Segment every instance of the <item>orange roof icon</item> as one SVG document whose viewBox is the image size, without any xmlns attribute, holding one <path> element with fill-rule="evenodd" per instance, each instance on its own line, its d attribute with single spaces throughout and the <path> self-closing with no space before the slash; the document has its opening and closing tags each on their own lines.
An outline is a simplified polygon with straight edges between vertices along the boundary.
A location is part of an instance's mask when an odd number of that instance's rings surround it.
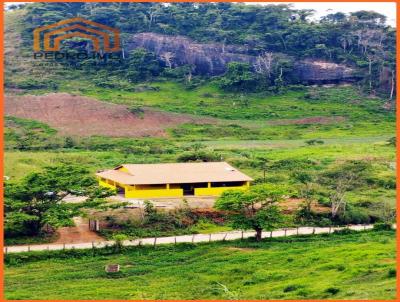
<svg viewBox="0 0 400 302">
<path fill-rule="evenodd" d="M 56 23 L 36 28 L 33 32 L 34 40 L 33 47 L 35 52 L 38 52 L 42 50 L 41 44 L 43 40 L 43 51 L 59 51 L 60 47 L 61 41 L 74 37 L 79 37 L 88 39 L 92 41 L 93 47 L 96 52 L 100 52 L 102 50 L 105 52 L 115 52 L 120 51 L 120 34 L 118 29 L 79 17 L 63 20 Z M 103 48 L 101 45 L 101 40 L 103 43 Z M 83 23 L 84 25 L 78 24 Z"/>
</svg>

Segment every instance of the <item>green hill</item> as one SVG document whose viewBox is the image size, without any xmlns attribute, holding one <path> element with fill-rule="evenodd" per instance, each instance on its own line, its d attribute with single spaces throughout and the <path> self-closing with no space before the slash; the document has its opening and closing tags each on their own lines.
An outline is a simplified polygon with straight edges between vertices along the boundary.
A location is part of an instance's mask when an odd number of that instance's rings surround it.
<svg viewBox="0 0 400 302">
<path fill-rule="evenodd" d="M 98 299 L 269 299 L 395 299 L 395 245 L 393 232 L 363 232 L 354 234 L 305 237 L 267 240 L 261 243 L 241 242 L 223 242 L 206 244 L 150 247 L 130 249 L 114 256 L 111 250 L 94 252 L 90 251 L 56 252 L 22 256 L 9 255 L 6 259 L 5 284 L 5 298 L 11 299 Z M 114 276 L 105 274 L 104 266 L 108 264 L 120 264 L 122 271 Z"/>
</svg>

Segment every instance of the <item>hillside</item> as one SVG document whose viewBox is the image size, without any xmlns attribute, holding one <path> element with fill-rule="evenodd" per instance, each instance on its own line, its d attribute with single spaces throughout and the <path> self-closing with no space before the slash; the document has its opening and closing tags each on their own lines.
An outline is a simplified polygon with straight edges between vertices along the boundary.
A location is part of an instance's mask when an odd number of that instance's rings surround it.
<svg viewBox="0 0 400 302">
<path fill-rule="evenodd" d="M 22 5 L 22 9 L 9 12 L 7 17 L 6 32 L 8 36 L 7 53 L 13 54 L 13 64 L 6 63 L 7 78 L 6 88 L 53 87 L 59 77 L 69 73 L 63 70 L 62 66 L 82 70 L 95 76 L 96 82 L 105 84 L 113 77 L 135 83 L 163 77 L 196 82 L 193 76 L 200 75 L 208 77 L 223 74 L 235 65 L 251 71 L 241 83 L 231 77 L 226 77 L 227 89 L 276 90 L 289 84 L 356 82 L 358 86 L 368 93 L 377 93 L 393 100 L 395 43 L 395 29 L 385 25 L 385 15 L 361 10 L 347 15 L 339 13 L 325 15 L 318 23 L 309 21 L 313 10 L 296 10 L 285 4 L 262 6 L 224 3 L 208 4 L 175 3 L 169 5 L 149 3 L 132 4 L 126 3 L 103 3 L 95 4 L 75 3 L 68 5 L 64 3 L 37 3 Z M 123 59 L 108 63 L 89 59 L 81 61 L 72 59 L 65 62 L 58 62 L 50 68 L 40 68 L 43 79 L 28 74 L 29 64 L 41 62 L 33 62 L 30 53 L 32 46 L 31 32 L 36 27 L 77 16 L 118 28 L 121 32 Z M 92 49 L 86 40 L 70 40 L 66 45 L 75 51 Z M 26 61 L 23 68 L 15 67 Z M 53 80 L 48 81 L 49 70 Z M 27 75 L 23 79 L 17 75 Z"/>
<path fill-rule="evenodd" d="M 154 110 L 138 108 L 137 112 L 122 105 L 115 105 L 98 101 L 88 98 L 59 93 L 55 93 L 42 96 L 11 96 L 6 98 L 5 109 L 6 114 L 14 117 L 37 120 L 46 123 L 58 130 L 61 135 L 80 136 L 86 136 L 97 135 L 121 137 L 137 137 L 152 136 L 157 137 L 166 135 L 165 129 L 177 125 L 187 123 L 207 123 L 207 119 L 196 118 L 188 116 L 161 112 Z"/>
<path fill-rule="evenodd" d="M 7 299 L 43 299 L 43 295 L 50 299 L 232 299 L 395 299 L 395 250 L 394 234 L 390 232 L 368 232 L 360 234 L 337 235 L 268 240 L 262 243 L 240 242 L 224 242 L 207 244 L 168 246 L 129 249 L 118 255 L 105 251 L 91 252 L 51 253 L 51 258 L 42 252 L 32 256 L 9 255 L 6 266 L 5 280 L 5 295 Z M 104 271 L 104 266 L 111 263 L 121 264 L 121 273 L 115 276 L 109 276 Z"/>
<path fill-rule="evenodd" d="M 131 205 L 114 192 L 99 188 L 94 173 L 128 163 L 134 164 L 225 161 L 254 179 L 248 192 L 278 193 L 262 200 L 276 203 L 276 223 L 267 227 L 326 226 L 372 223 L 383 229 L 394 223 L 396 199 L 395 76 L 395 29 L 385 24 L 385 16 L 369 11 L 329 14 L 318 20 L 311 20 L 312 10 L 298 10 L 284 4 L 263 6 L 223 3 L 176 3 L 167 5 L 155 3 L 72 3 L 25 3 L 6 11 L 5 99 L 5 240 L 7 244 L 51 242 L 57 239 L 57 230 L 68 231 L 77 219 L 101 218 L 101 229 L 96 235 L 109 239 L 213 232 L 235 228 L 253 228 L 254 224 L 236 226 L 229 216 L 234 212 L 210 207 L 221 198 L 210 196 L 204 209 L 190 209 L 184 198 L 172 211 L 154 206 L 155 197 L 141 209 L 127 209 Z M 111 250 L 7 255 L 5 281 L 7 299 L 355 299 L 392 299 L 395 294 L 395 233 L 391 231 L 372 231 L 355 234 L 321 235 L 278 240 L 250 241 L 130 249 L 114 254 Z M 50 60 L 34 59 L 32 53 L 32 32 L 34 28 L 78 16 L 118 28 L 121 32 L 121 51 L 119 60 L 85 59 Z M 74 38 L 62 42 L 61 52 L 91 54 L 94 46 L 85 38 Z M 104 274 L 104 264 L 120 263 L 123 272 L 114 278 Z M 63 198 L 67 195 L 80 198 L 79 202 L 69 203 Z"/>
</svg>

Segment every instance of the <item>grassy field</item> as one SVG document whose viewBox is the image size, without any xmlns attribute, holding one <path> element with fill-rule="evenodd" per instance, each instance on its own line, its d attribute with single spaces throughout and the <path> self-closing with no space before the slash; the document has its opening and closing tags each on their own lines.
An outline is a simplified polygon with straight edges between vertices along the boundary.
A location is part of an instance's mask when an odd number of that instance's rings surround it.
<svg viewBox="0 0 400 302">
<path fill-rule="evenodd" d="M 304 140 L 264 140 L 250 141 L 234 140 L 202 141 L 203 149 L 216 153 L 218 157 L 230 162 L 255 179 L 262 178 L 263 173 L 260 165 L 255 164 L 260 157 L 268 158 L 271 163 L 275 163 L 276 168 L 269 168 L 267 174 L 269 181 L 286 183 L 290 181 L 290 176 L 293 171 L 293 165 L 285 166 L 277 166 L 283 161 L 297 163 L 304 166 L 296 168 L 312 171 L 320 171 L 337 165 L 347 160 L 363 160 L 371 162 L 374 168 L 371 177 L 379 178 L 383 181 L 395 180 L 395 155 L 393 146 L 387 145 L 387 136 L 380 137 L 358 138 L 328 139 L 323 145 L 307 145 Z M 156 140 L 160 147 L 153 152 L 127 152 L 119 150 L 101 151 L 70 150 L 50 151 L 9 151 L 5 153 L 5 175 L 16 181 L 31 172 L 39 171 L 46 166 L 61 163 L 74 163 L 87 166 L 93 173 L 100 169 L 107 169 L 125 162 L 134 163 L 165 162 L 174 162 L 180 154 L 190 147 L 192 143 L 184 142 L 170 142 L 166 140 Z M 391 187 L 377 189 L 373 188 L 365 188 L 361 191 L 350 195 L 351 201 L 362 201 L 372 199 L 367 195 L 371 194 L 373 201 L 389 200 L 394 204 L 395 192 Z M 166 152 L 164 148 L 170 148 L 172 152 Z M 149 143 L 155 143 L 150 138 Z M 113 140 L 104 138 L 108 142 Z"/>
<path fill-rule="evenodd" d="M 395 233 L 390 231 L 382 232 L 369 231 L 352 234 L 307 236 L 287 239 L 274 239 L 256 243 L 250 241 L 224 242 L 207 244 L 149 247 L 126 250 L 121 254 L 107 254 L 106 250 L 93 256 L 92 251 L 56 252 L 50 254 L 40 253 L 24 256 L 20 255 L 8 257 L 5 272 L 5 295 L 7 299 L 203 299 L 395 299 Z M 108 276 L 104 271 L 104 266 L 111 263 L 121 264 L 121 273 L 115 276 Z"/>
</svg>

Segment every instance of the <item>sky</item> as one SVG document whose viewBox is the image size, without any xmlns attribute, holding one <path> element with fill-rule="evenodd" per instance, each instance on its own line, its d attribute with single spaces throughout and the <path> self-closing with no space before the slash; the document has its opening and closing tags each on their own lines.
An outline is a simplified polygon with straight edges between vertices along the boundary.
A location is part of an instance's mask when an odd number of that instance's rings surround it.
<svg viewBox="0 0 400 302">
<path fill-rule="evenodd" d="M 297 2 L 293 3 L 289 2 L 245 2 L 247 3 L 264 5 L 273 4 L 291 3 L 294 8 L 303 9 L 315 9 L 315 18 L 318 19 L 322 16 L 326 15 L 330 13 L 341 12 L 347 13 L 362 10 L 371 10 L 387 16 L 387 24 L 396 27 L 396 6 L 395 2 Z M 6 2 L 6 6 L 13 4 L 19 4 L 14 2 Z"/>
<path fill-rule="evenodd" d="M 387 24 L 395 27 L 396 23 L 396 2 L 297 2 L 293 3 L 289 2 L 254 2 L 250 4 L 268 5 L 269 4 L 286 4 L 291 3 L 294 8 L 301 9 L 315 9 L 315 16 L 318 20 L 322 16 L 332 13 L 340 12 L 347 13 L 353 12 L 361 10 L 369 10 L 377 12 L 383 15 L 387 16 Z"/>
</svg>

